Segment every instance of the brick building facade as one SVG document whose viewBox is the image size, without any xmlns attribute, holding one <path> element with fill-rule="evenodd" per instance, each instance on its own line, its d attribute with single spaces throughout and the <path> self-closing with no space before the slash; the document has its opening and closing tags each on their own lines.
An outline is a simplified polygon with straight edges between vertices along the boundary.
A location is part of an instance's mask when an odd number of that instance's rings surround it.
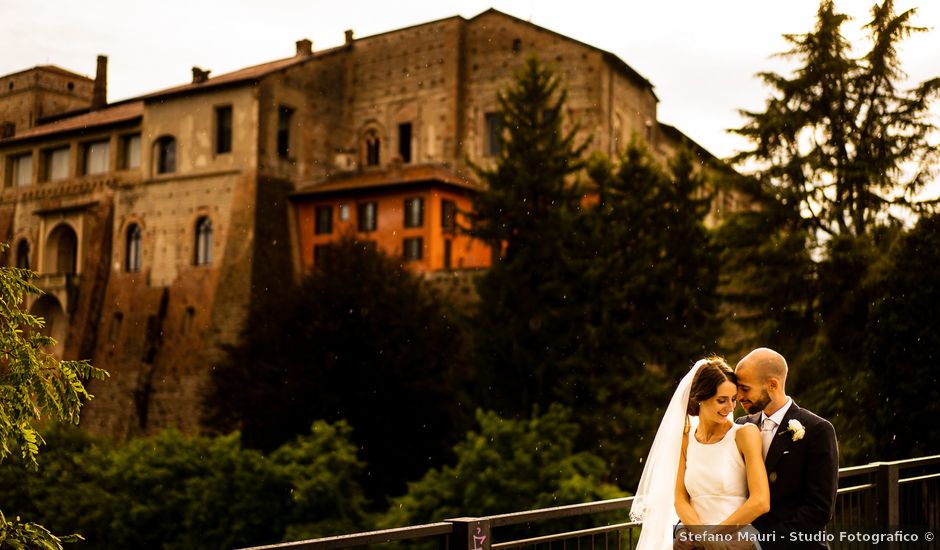
<svg viewBox="0 0 940 550">
<path fill-rule="evenodd" d="M 95 80 L 47 65 L 0 78 L 0 176 L 0 239 L 11 243 L 4 262 L 37 270 L 45 295 L 28 305 L 47 319 L 47 330 L 60 341 L 57 352 L 67 358 L 86 358 L 111 373 L 111 379 L 91 386 L 96 397 L 83 414 L 83 425 L 92 431 L 126 437 L 173 425 L 189 432 L 198 429 L 201 392 L 225 345 L 236 342 L 251 305 L 265 298 L 265 290 L 312 267 L 319 248 L 348 231 L 373 241 L 389 253 L 404 256 L 417 271 L 486 267 L 490 251 L 452 230 L 449 211 L 467 209 L 473 194 L 483 191 L 467 170 L 467 160 L 484 165 L 493 161 L 497 98 L 527 54 L 536 53 L 559 74 L 569 94 L 566 119 L 577 121 L 592 150 L 614 155 L 633 135 L 645 139 L 655 153 L 668 155 L 683 137 L 677 130 L 657 123 L 654 87 L 615 55 L 492 9 L 472 18 L 452 17 L 356 40 L 348 30 L 344 46 L 316 52 L 309 40 L 298 40 L 296 56 L 218 76 L 194 67 L 192 83 L 113 104 L 105 103 L 106 59 L 100 58 Z"/>
</svg>

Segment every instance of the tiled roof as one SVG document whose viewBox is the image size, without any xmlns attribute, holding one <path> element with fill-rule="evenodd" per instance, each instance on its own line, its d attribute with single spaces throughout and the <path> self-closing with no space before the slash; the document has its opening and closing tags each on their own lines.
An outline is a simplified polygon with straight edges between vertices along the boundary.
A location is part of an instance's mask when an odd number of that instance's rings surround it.
<svg viewBox="0 0 940 550">
<path fill-rule="evenodd" d="M 438 183 L 481 192 L 482 188 L 471 180 L 451 170 L 438 165 L 416 165 L 377 171 L 366 172 L 331 180 L 326 182 L 306 185 L 291 194 L 296 197 L 322 194 L 363 190 L 368 190 L 421 183 Z"/>
<path fill-rule="evenodd" d="M 4 144 L 20 140 L 64 132 L 73 131 L 127 121 L 142 117 L 143 111 L 143 101 L 133 101 L 116 105 L 66 118 L 25 130 L 9 138 L 0 141 Z"/>
<path fill-rule="evenodd" d="M 41 70 L 52 72 L 57 72 L 66 76 L 89 81 L 93 81 L 93 78 L 63 68 L 55 65 L 47 64 L 45 65 L 39 65 L 11 73 L 0 75 L 0 78 L 6 78 L 15 76 L 32 71 Z"/>
<path fill-rule="evenodd" d="M 226 85 L 257 79 L 269 74 L 336 51 L 346 47 L 338 47 L 317 52 L 310 56 L 297 56 L 265 63 L 210 78 L 202 83 L 181 85 L 119 102 L 105 108 L 64 118 L 23 131 L 10 138 L 0 140 L 4 144 L 19 140 L 114 123 L 142 116 L 144 102 L 162 97 L 204 90 Z"/>
<path fill-rule="evenodd" d="M 146 94 L 134 99 L 141 100 L 149 100 L 166 96 L 198 91 L 231 84 L 257 79 L 272 73 L 346 48 L 345 45 L 333 48 L 318 51 L 308 56 L 296 56 L 264 63 L 217 76 L 208 78 L 204 83 L 190 83 Z"/>
</svg>

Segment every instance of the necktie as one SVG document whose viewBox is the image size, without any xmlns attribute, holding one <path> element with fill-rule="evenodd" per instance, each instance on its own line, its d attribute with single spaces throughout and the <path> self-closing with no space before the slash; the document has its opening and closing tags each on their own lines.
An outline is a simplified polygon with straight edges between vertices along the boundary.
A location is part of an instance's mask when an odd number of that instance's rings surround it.
<svg viewBox="0 0 940 550">
<path fill-rule="evenodd" d="M 761 428 L 762 448 L 763 457 L 766 459 L 767 453 L 773 439 L 776 433 L 777 423 L 768 417 L 763 420 Z"/>
</svg>

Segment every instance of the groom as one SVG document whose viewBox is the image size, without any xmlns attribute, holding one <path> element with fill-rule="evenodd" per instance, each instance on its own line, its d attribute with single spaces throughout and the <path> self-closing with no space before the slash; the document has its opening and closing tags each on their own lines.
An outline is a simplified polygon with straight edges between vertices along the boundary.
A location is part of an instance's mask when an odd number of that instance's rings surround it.
<svg viewBox="0 0 940 550">
<path fill-rule="evenodd" d="M 759 348 L 746 355 L 735 367 L 738 386 L 737 400 L 750 415 L 736 419 L 738 423 L 751 422 L 760 428 L 771 497 L 770 511 L 752 522 L 765 538 L 760 542 L 763 550 L 800 548 L 809 549 L 826 549 L 828 545 L 820 535 L 832 517 L 838 481 L 838 449 L 834 429 L 828 421 L 797 405 L 785 392 L 788 367 L 785 358 L 769 348 Z M 770 533 L 775 533 L 775 540 L 769 539 Z"/>
</svg>

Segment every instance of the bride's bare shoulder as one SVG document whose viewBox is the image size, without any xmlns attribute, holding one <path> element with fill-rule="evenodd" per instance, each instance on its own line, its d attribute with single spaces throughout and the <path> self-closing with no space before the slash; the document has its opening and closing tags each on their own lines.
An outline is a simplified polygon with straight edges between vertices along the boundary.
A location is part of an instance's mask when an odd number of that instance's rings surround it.
<svg viewBox="0 0 940 550">
<path fill-rule="evenodd" d="M 757 425 L 750 423 L 745 423 L 743 424 L 739 424 L 738 432 L 736 436 L 740 437 L 742 433 L 750 432 L 759 435 L 759 429 Z"/>
<path fill-rule="evenodd" d="M 735 434 L 736 442 L 739 448 L 743 451 L 745 447 L 755 445 L 759 447 L 761 444 L 761 439 L 760 432 L 757 426 L 753 424 L 747 423 L 739 426 Z"/>
</svg>

